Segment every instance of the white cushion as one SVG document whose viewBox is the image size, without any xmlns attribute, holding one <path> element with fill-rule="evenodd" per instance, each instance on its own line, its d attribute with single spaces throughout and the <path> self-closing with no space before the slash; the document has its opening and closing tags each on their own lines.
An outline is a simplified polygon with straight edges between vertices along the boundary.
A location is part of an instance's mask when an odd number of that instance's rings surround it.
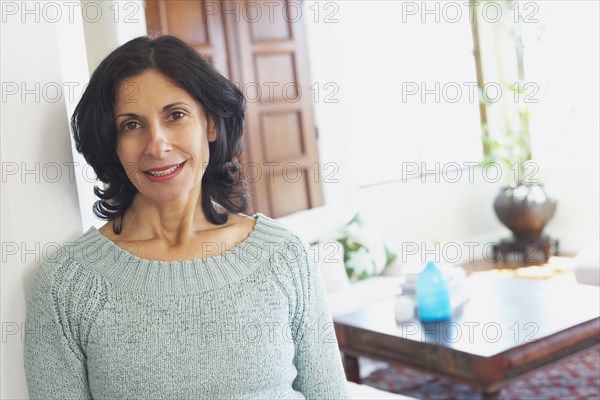
<svg viewBox="0 0 600 400">
<path fill-rule="evenodd" d="M 320 242 L 310 247 L 315 261 L 319 266 L 322 279 L 327 293 L 331 293 L 339 290 L 343 290 L 351 285 L 345 269 L 344 258 L 344 250 L 342 244 L 338 241 L 330 241 L 326 242 Z"/>
<path fill-rule="evenodd" d="M 600 259 L 599 255 L 600 249 L 597 241 L 577 254 L 574 261 L 574 272 L 577 282 L 585 284 L 600 285 Z"/>
<path fill-rule="evenodd" d="M 278 218 L 278 221 L 284 224 L 308 243 L 313 243 L 319 241 L 325 241 L 335 239 L 337 233 L 345 224 L 351 220 L 353 214 L 342 207 L 338 207 L 322 206 L 293 213 L 289 215 Z"/>
</svg>

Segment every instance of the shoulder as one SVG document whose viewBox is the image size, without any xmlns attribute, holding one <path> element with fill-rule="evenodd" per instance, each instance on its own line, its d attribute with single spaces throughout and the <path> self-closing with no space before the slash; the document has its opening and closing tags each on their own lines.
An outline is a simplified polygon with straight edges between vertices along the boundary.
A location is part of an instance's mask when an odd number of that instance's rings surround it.
<svg viewBox="0 0 600 400">
<path fill-rule="evenodd" d="M 257 213 L 250 217 L 256 221 L 253 232 L 252 233 L 259 238 L 264 240 L 265 242 L 274 243 L 281 243 L 291 241 L 300 241 L 300 237 L 286 225 L 276 220 L 261 213 Z"/>
<path fill-rule="evenodd" d="M 85 268 L 86 260 L 91 260 L 98 257 L 97 232 L 96 228 L 91 228 L 73 241 L 63 243 L 52 252 L 48 251 L 34 275 L 30 296 L 36 292 L 45 296 L 51 295 L 55 298 L 67 296 L 76 292 L 82 294 L 86 292 L 84 288 L 98 287 L 97 278 L 89 269 Z"/>
<path fill-rule="evenodd" d="M 310 273 L 314 266 L 313 255 L 307 242 L 302 239 L 298 234 L 283 223 L 259 213 L 253 217 L 257 218 L 257 222 L 254 233 L 254 237 L 261 245 L 264 251 L 268 250 L 271 260 L 271 264 L 275 271 L 283 276 L 295 277 L 292 281 L 305 280 Z M 260 243 L 257 239 L 261 239 Z"/>
<path fill-rule="evenodd" d="M 76 252 L 84 250 L 81 246 L 87 242 L 78 240 L 62 245 L 54 254 L 46 257 L 35 274 L 32 285 L 27 295 L 26 325 L 33 329 L 26 335 L 26 339 L 30 344 L 37 340 L 46 340 L 43 335 L 49 335 L 59 329 L 71 349 L 80 359 L 84 358 L 82 349 L 85 345 L 90 326 L 107 303 L 109 298 L 108 283 L 87 269 Z"/>
<path fill-rule="evenodd" d="M 64 243 L 53 253 L 46 256 L 35 273 L 28 295 L 28 309 L 53 310 L 49 314 L 57 315 L 58 319 L 85 316 L 90 316 L 91 309 L 101 308 L 105 304 L 108 297 L 108 283 L 86 266 L 98 257 L 98 247 L 94 246 L 96 236 L 100 234 L 95 228 L 91 228 L 73 241 Z"/>
<path fill-rule="evenodd" d="M 96 227 L 91 227 L 75 239 L 64 243 L 53 255 L 48 257 L 47 260 L 51 265 L 61 265 L 67 263 L 72 263 L 84 265 L 97 259 L 102 258 L 102 255 L 107 252 L 106 243 L 106 239 Z"/>
<path fill-rule="evenodd" d="M 224 227 L 228 229 L 233 233 L 232 235 L 241 241 L 245 239 L 254 231 L 257 221 L 258 220 L 254 218 L 243 214 L 230 214 L 227 222 Z"/>
</svg>

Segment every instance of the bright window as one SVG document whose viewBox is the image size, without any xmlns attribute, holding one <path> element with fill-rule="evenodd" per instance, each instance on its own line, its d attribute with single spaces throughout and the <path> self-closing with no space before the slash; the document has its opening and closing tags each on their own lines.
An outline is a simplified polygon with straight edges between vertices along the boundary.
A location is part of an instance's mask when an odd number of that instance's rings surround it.
<svg viewBox="0 0 600 400">
<path fill-rule="evenodd" d="M 440 168 L 450 163 L 461 166 L 466 162 L 479 162 L 482 157 L 481 132 L 472 34 L 468 8 L 457 2 L 451 10 L 442 2 L 354 1 L 338 2 L 337 22 L 331 27 L 334 37 L 330 42 L 337 66 L 336 82 L 340 87 L 339 96 L 345 126 L 342 136 L 351 143 L 350 149 L 356 185 L 362 186 L 403 179 L 402 163 L 415 163 L 417 170 Z"/>
<path fill-rule="evenodd" d="M 528 10 L 529 14 L 536 12 L 522 26 L 524 45 L 524 63 L 525 81 L 533 84 L 539 91 L 530 97 L 536 102 L 527 104 L 533 114 L 530 123 L 532 140 L 533 158 L 545 165 L 562 167 L 576 165 L 587 165 L 598 162 L 599 111 L 599 47 L 599 3 L 595 1 L 544 1 L 532 3 L 537 6 Z"/>
</svg>

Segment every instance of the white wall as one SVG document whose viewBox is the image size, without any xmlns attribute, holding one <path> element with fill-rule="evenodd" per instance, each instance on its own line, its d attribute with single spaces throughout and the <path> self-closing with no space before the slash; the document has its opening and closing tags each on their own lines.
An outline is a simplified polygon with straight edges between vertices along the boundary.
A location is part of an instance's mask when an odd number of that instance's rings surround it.
<svg viewBox="0 0 600 400">
<path fill-rule="evenodd" d="M 16 18 L 7 17 L 7 23 L 2 25 L 2 83 L 5 88 L 16 84 L 20 91 L 10 96 L 3 90 L 2 113 L 2 276 L 2 382 L 1 395 L 2 399 L 27 397 L 23 371 L 22 343 L 23 325 L 25 318 L 25 295 L 37 266 L 45 254 L 58 244 L 73 239 L 81 233 L 81 222 L 75 182 L 69 176 L 69 165 L 72 161 L 65 97 L 55 102 L 56 91 L 50 92 L 51 87 L 64 88 L 63 73 L 60 57 L 65 57 L 86 68 L 85 61 L 60 44 L 60 29 L 74 28 L 76 37 L 81 37 L 81 32 L 76 32 L 77 26 L 66 23 L 62 26 L 45 22 L 21 24 Z M 32 89 L 31 93 L 24 94 L 23 89 Z M 12 175 L 13 166 L 18 170 Z"/>
<path fill-rule="evenodd" d="M 1 399 L 24 399 L 28 397 L 23 368 L 23 339 L 26 299 L 33 277 L 40 263 L 60 245 L 77 237 L 93 223 L 97 223 L 91 212 L 91 181 L 82 176 L 82 159 L 73 156 L 68 121 L 83 87 L 89 78 L 85 39 L 89 39 L 87 53 L 99 54 L 109 46 L 115 47 L 129 38 L 123 32 L 129 32 L 130 37 L 145 33 L 144 13 L 141 7 L 137 13 L 138 23 L 126 25 L 115 24 L 113 10 L 107 9 L 111 2 L 102 3 L 104 12 L 97 18 L 94 9 L 99 3 L 81 6 L 75 2 L 54 2 L 49 6 L 42 2 L 2 2 L 1 46 L 2 50 L 1 65 L 2 98 L 1 109 L 1 151 L 2 163 L 1 218 L 2 224 L 1 315 L 2 327 L 0 393 Z M 84 24 L 93 24 L 93 28 L 107 31 L 114 30 L 116 42 L 106 43 L 96 36 L 84 36 Z M 79 199 L 77 182 L 83 198 Z M 88 11 L 82 19 L 83 9 Z M 74 163 L 80 162 L 79 166 L 74 168 Z M 105 48 L 99 49 L 101 43 Z"/>
</svg>

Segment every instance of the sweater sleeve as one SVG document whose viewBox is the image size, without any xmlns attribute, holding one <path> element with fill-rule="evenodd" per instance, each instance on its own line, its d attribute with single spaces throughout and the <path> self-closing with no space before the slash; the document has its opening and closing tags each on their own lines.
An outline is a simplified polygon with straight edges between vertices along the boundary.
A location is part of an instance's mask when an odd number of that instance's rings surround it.
<svg viewBox="0 0 600 400">
<path fill-rule="evenodd" d="M 297 238 L 292 242 L 295 249 L 294 264 L 293 268 L 297 273 L 296 285 L 297 301 L 297 311 L 292 321 L 292 334 L 294 338 L 295 352 L 294 363 L 299 373 L 293 383 L 293 388 L 301 392 L 308 399 L 346 399 L 350 397 L 348 393 L 347 384 L 332 320 L 319 270 L 306 244 Z"/>
<path fill-rule="evenodd" d="M 62 260 L 61 262 L 44 262 L 37 273 L 27 302 L 26 325 L 24 344 L 24 361 L 28 390 L 31 399 L 92 399 L 89 389 L 85 354 L 82 348 L 82 342 L 86 335 L 85 322 L 95 314 L 93 304 L 98 302 L 83 300 L 97 282 L 81 273 L 74 263 Z"/>
</svg>

